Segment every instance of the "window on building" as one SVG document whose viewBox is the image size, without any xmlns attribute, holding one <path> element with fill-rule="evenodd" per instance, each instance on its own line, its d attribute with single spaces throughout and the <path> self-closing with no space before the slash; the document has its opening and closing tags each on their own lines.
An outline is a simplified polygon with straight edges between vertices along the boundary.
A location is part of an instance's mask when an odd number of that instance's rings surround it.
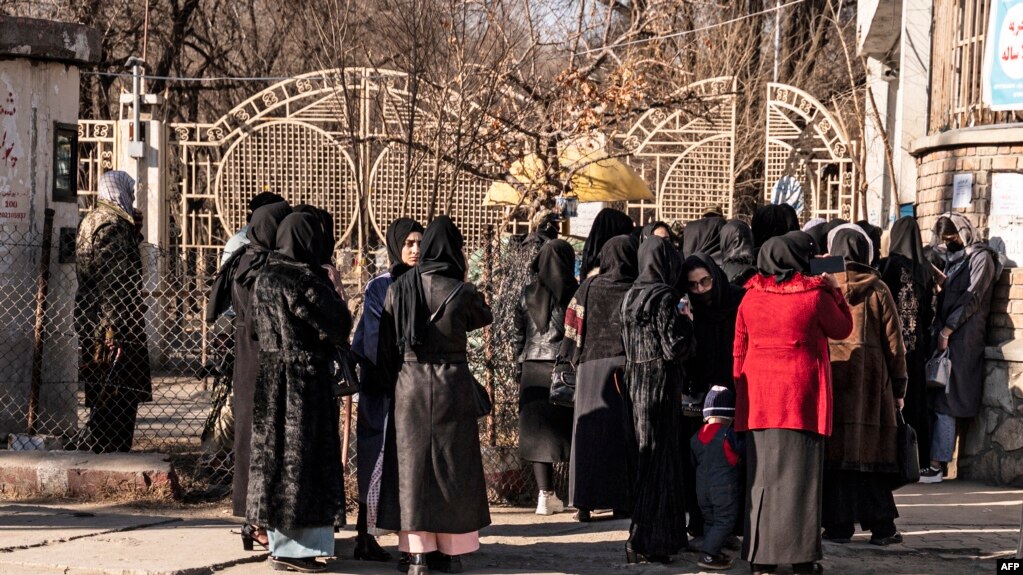
<svg viewBox="0 0 1023 575">
<path fill-rule="evenodd" d="M 1021 121 L 1023 115 L 1015 112 L 993 112 L 982 104 L 982 71 L 984 60 L 985 36 L 992 0 L 933 0 L 933 24 L 931 78 L 930 129 L 931 133 L 976 126 Z"/>
<path fill-rule="evenodd" d="M 77 202 L 77 175 L 78 171 L 77 158 L 77 139 L 78 133 L 76 125 L 72 124 L 56 123 L 54 133 L 53 168 L 53 181 L 52 200 L 59 202 Z"/>
</svg>

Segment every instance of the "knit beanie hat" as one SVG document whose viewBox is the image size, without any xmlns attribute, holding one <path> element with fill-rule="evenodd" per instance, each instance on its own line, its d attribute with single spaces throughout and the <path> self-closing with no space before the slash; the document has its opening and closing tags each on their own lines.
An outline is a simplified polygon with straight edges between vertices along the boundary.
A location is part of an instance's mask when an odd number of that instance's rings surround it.
<svg viewBox="0 0 1023 575">
<path fill-rule="evenodd" d="M 735 403 L 736 399 L 734 391 L 722 386 L 713 386 L 706 395 L 702 414 L 705 419 L 712 417 L 724 417 L 735 418 Z"/>
</svg>

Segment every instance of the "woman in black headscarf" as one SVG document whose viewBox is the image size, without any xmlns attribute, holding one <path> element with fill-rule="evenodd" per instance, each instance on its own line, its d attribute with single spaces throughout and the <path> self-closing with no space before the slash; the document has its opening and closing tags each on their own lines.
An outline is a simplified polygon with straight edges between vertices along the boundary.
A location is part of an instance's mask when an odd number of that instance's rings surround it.
<svg viewBox="0 0 1023 575">
<path fill-rule="evenodd" d="M 878 267 L 881 257 L 881 247 L 883 231 L 880 227 L 873 225 L 866 220 L 861 220 L 856 223 L 867 235 L 871 241 L 872 249 L 871 259 L 868 264 L 872 267 Z"/>
<path fill-rule="evenodd" d="M 446 572 L 460 572 L 460 555 L 479 549 L 479 529 L 490 524 L 474 397 L 476 386 L 466 358 L 468 333 L 492 323 L 492 312 L 474 285 L 464 282 L 466 267 L 462 234 L 448 216 L 439 216 L 427 228 L 423 236 L 418 267 L 402 275 L 388 291 L 381 322 L 381 349 L 383 365 L 399 367 L 393 395 L 399 484 L 400 518 L 383 515 L 377 520 L 380 527 L 399 531 L 399 550 L 410 554 L 410 575 L 428 574 L 427 555 L 431 566 Z"/>
<path fill-rule="evenodd" d="M 640 243 L 651 237 L 658 236 L 667 239 L 672 240 L 672 236 L 671 227 L 666 223 L 662 221 L 654 221 L 643 226 L 640 236 Z"/>
<path fill-rule="evenodd" d="M 743 286 L 756 272 L 753 234 L 750 226 L 740 220 L 729 220 L 720 230 L 721 269 L 729 283 L 738 286 Z"/>
<path fill-rule="evenodd" d="M 750 280 L 736 319 L 733 374 L 736 388 L 736 431 L 747 432 L 747 487 L 743 558 L 751 562 L 753 574 L 773 573 L 777 564 L 793 564 L 794 574 L 823 572 L 817 561 L 823 557 L 821 541 L 821 504 L 824 440 L 831 431 L 831 374 L 827 339 L 845 339 L 853 330 L 850 311 L 834 277 L 808 276 L 810 260 L 815 255 L 814 242 L 805 232 L 795 231 L 767 240 L 758 254 L 759 274 Z"/>
<path fill-rule="evenodd" d="M 683 247 L 682 252 L 686 257 L 700 253 L 708 254 L 719 266 L 723 261 L 721 251 L 721 244 L 720 233 L 726 222 L 723 218 L 711 217 L 692 221 L 685 225 L 683 236 Z"/>
<path fill-rule="evenodd" d="M 270 254 L 253 287 L 252 308 L 256 334 L 261 344 L 253 414 L 250 475 L 247 503 L 247 520 L 252 524 L 267 526 L 272 566 L 277 570 L 322 571 L 326 566 L 314 558 L 334 556 L 334 522 L 345 520 L 343 473 L 340 460 L 339 403 L 331 368 L 338 347 L 345 344 L 352 324 L 350 312 L 328 281 L 319 273 L 322 232 L 318 218 L 309 214 L 291 214 L 282 221 L 276 235 L 277 250 Z"/>
<path fill-rule="evenodd" d="M 584 281 L 571 301 L 565 316 L 565 334 L 556 362 L 556 370 L 576 371 L 576 385 L 572 452 L 570 462 L 569 493 L 571 503 L 578 509 L 577 519 L 589 522 L 592 509 L 613 509 L 618 517 L 627 517 L 632 507 L 631 491 L 633 476 L 630 470 L 635 458 L 635 445 L 628 440 L 632 433 L 627 433 L 622 381 L 625 362 L 625 349 L 622 341 L 621 302 L 637 276 L 636 249 L 635 240 L 629 236 L 616 236 L 606 243 L 600 253 L 601 274 Z"/>
<path fill-rule="evenodd" d="M 248 243 L 238 249 L 224 268 L 230 271 L 231 303 L 235 312 L 234 323 L 233 415 L 234 419 L 234 465 L 232 502 L 234 516 L 245 516 L 248 487 L 253 402 L 259 365 L 260 343 L 255 337 L 254 312 L 250 300 L 255 280 L 268 261 L 272 251 L 277 248 L 278 225 L 293 211 L 287 202 L 279 202 L 258 208 L 254 211 L 247 233 Z M 243 544 L 250 546 L 254 541 L 266 546 L 266 534 L 252 526 L 242 532 Z"/>
<path fill-rule="evenodd" d="M 917 433 L 920 462 L 930 462 L 931 426 L 926 394 L 925 366 L 932 348 L 930 330 L 934 316 L 934 298 L 935 292 L 934 269 L 926 257 L 919 227 L 914 217 L 907 216 L 896 221 L 891 228 L 889 255 L 880 264 L 881 277 L 893 294 L 901 324 L 907 364 L 908 382 L 903 413 L 905 420 Z"/>
<path fill-rule="evenodd" d="M 683 413 L 680 424 L 684 438 L 689 438 L 703 425 L 703 400 L 710 388 L 717 385 L 732 389 L 733 348 L 737 311 L 745 292 L 744 288 L 729 283 L 723 272 L 707 254 L 696 254 L 685 259 L 679 284 L 691 300 L 696 347 L 695 352 L 684 363 L 685 373 Z M 682 448 L 685 452 L 682 461 L 685 472 L 685 488 L 686 502 L 689 513 L 688 532 L 694 537 L 703 535 L 703 518 L 697 502 L 695 483 L 695 469 L 689 456 L 689 441 L 682 441 Z"/>
<path fill-rule="evenodd" d="M 411 218 L 398 218 L 387 228 L 385 241 L 390 263 L 389 269 L 370 281 L 366 286 L 362 313 L 353 340 L 352 349 L 359 359 L 360 373 L 360 387 L 356 433 L 357 468 L 359 492 L 359 505 L 356 542 L 354 557 L 361 560 L 388 561 L 391 555 L 383 550 L 370 533 L 370 528 L 375 530 L 382 510 L 390 509 L 397 515 L 397 466 L 392 407 L 386 371 L 378 360 L 381 315 L 388 289 L 396 279 L 418 264 L 423 227 Z"/>
<path fill-rule="evenodd" d="M 751 225 L 754 238 L 755 249 L 759 250 L 768 239 L 783 235 L 789 232 L 799 230 L 798 216 L 794 208 L 787 204 L 770 204 L 758 208 L 754 214 Z"/>
<path fill-rule="evenodd" d="M 632 233 L 635 226 L 632 220 L 627 214 L 611 208 L 603 208 L 597 215 L 594 220 L 589 234 L 584 244 L 580 275 L 580 279 L 583 280 L 590 276 L 593 270 L 602 267 L 599 257 L 605 243 L 615 236 Z"/>
<path fill-rule="evenodd" d="M 564 511 L 564 505 L 553 489 L 553 463 L 569 460 L 571 449 L 572 409 L 550 403 L 551 374 L 565 331 L 564 321 L 566 308 L 579 285 L 574 275 L 575 254 L 569 242 L 557 239 L 546 242 L 531 265 L 537 279 L 524 288 L 516 310 L 513 346 L 519 371 L 520 390 L 519 409 L 519 449 L 521 458 L 532 463 L 539 490 L 536 515 L 548 515 Z"/>
<path fill-rule="evenodd" d="M 635 500 L 626 552 L 628 563 L 651 561 L 665 563 L 686 545 L 685 502 L 679 427 L 681 386 L 684 374 L 682 361 L 693 352 L 693 326 L 690 312 L 679 313 L 680 294 L 674 289 L 682 272 L 682 261 L 676 249 L 664 238 L 650 238 L 641 245 L 638 256 L 639 276 L 625 297 L 621 309 L 622 334 L 627 357 L 625 371 L 627 420 L 638 449 L 635 480 Z"/>
</svg>

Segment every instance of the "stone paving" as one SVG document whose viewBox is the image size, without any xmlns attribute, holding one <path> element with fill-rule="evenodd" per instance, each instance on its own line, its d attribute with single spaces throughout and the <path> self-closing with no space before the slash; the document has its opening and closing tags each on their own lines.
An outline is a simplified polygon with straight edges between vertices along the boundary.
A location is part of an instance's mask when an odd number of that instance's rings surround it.
<svg viewBox="0 0 1023 575">
<path fill-rule="evenodd" d="M 246 552 L 241 549 L 237 521 L 230 517 L 226 505 L 195 507 L 146 505 L 142 506 L 0 502 L 0 575 L 194 575 L 212 573 L 227 575 L 270 574 L 265 552 Z M 848 545 L 826 543 L 824 565 L 828 573 L 901 575 L 938 573 L 945 575 L 996 573 L 996 558 L 1014 556 L 1018 541 L 1023 490 L 991 487 L 959 480 L 935 485 L 912 485 L 895 493 L 902 517 L 897 521 L 906 543 L 885 548 L 869 545 L 867 533 L 859 533 Z M 483 549 L 464 560 L 467 574 L 592 574 L 609 573 L 656 575 L 709 572 L 697 567 L 698 554 L 685 551 L 670 565 L 626 565 L 623 551 L 629 521 L 605 519 L 582 525 L 573 521 L 569 513 L 537 518 L 529 509 L 496 507 L 492 510 L 494 524 L 483 531 Z M 337 548 L 340 558 L 330 564 L 330 573 L 395 574 L 395 565 L 352 561 L 353 532 L 350 526 L 339 534 Z M 739 560 L 726 574 L 748 574 L 748 564 Z M 396 536 L 381 537 L 381 544 L 395 553 Z"/>
</svg>

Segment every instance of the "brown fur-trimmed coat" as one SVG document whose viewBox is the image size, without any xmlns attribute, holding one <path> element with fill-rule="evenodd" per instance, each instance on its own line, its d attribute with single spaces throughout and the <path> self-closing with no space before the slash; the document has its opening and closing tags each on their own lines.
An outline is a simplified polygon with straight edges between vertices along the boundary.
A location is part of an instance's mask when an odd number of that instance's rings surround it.
<svg viewBox="0 0 1023 575">
<path fill-rule="evenodd" d="M 832 469 L 877 472 L 897 471 L 896 418 L 895 398 L 904 398 L 906 392 L 907 372 L 901 324 L 893 296 L 876 271 L 869 267 L 854 263 L 847 263 L 847 272 L 837 276 L 851 311 L 853 320 L 853 333 L 842 341 L 831 340 L 829 344 L 832 368 L 833 404 L 833 427 L 831 436 L 826 440 L 825 466 Z"/>
</svg>

